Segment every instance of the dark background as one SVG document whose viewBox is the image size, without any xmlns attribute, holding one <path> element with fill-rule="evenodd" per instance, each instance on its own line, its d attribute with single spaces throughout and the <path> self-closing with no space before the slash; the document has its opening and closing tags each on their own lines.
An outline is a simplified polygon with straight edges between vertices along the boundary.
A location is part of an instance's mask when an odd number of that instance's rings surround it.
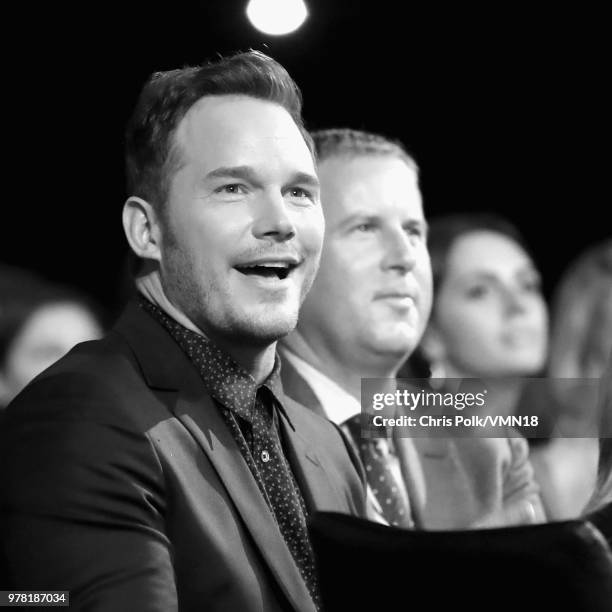
<svg viewBox="0 0 612 612">
<path fill-rule="evenodd" d="M 603 16 L 574 8 L 538 14 L 533 8 L 451 8 L 429 5 L 430 15 L 407 2 L 309 0 L 310 17 L 300 31 L 282 38 L 256 33 L 244 15 L 245 1 L 96 4 L 23 6 L 5 16 L 3 28 L 9 48 L 4 54 L 4 127 L 10 164 L 5 164 L 6 191 L 3 206 L 0 261 L 31 268 L 53 279 L 78 286 L 112 310 L 118 306 L 126 248 L 119 217 L 125 194 L 122 157 L 123 129 L 144 80 L 152 72 L 201 62 L 218 54 L 253 48 L 265 51 L 284 64 L 303 90 L 306 125 L 311 128 L 346 126 L 380 132 L 402 140 L 419 160 L 427 215 L 470 210 L 496 211 L 514 221 L 524 233 L 543 273 L 545 293 L 549 296 L 565 266 L 586 247 L 610 235 L 609 188 L 603 182 L 604 163 L 608 169 L 609 98 L 603 98 L 610 75 Z"/>
</svg>

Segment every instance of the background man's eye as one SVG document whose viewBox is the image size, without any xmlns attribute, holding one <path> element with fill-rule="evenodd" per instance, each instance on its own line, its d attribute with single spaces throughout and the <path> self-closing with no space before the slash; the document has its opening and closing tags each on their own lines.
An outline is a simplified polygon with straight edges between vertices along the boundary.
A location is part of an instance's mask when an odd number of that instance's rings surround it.
<svg viewBox="0 0 612 612">
<path fill-rule="evenodd" d="M 291 189 L 290 192 L 293 197 L 300 198 L 306 198 L 311 197 L 311 195 L 307 190 L 300 188 L 296 187 Z"/>
</svg>

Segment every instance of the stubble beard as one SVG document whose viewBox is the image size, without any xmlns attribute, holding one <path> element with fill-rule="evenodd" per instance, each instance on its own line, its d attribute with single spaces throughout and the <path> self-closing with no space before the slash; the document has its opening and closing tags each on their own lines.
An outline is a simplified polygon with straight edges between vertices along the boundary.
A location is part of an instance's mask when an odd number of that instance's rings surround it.
<svg viewBox="0 0 612 612">
<path fill-rule="evenodd" d="M 265 348 L 291 332 L 297 324 L 298 307 L 293 314 L 278 314 L 274 318 L 269 315 L 275 308 L 274 304 L 257 304 L 250 308 L 245 304 L 233 304 L 229 298 L 228 291 L 223 289 L 215 278 L 204 279 L 198 276 L 194 262 L 183 251 L 174 244 L 168 249 L 164 288 L 171 302 L 193 322 L 205 335 L 213 340 L 218 339 L 239 346 L 253 346 Z M 217 300 L 225 293 L 225 299 Z M 224 308 L 223 302 L 229 304 Z"/>
</svg>

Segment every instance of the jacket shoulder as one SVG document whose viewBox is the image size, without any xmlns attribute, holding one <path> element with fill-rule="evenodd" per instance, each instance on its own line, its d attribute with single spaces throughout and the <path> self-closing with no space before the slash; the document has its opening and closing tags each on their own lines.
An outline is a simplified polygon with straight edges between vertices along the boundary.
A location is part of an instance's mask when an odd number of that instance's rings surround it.
<svg viewBox="0 0 612 612">
<path fill-rule="evenodd" d="M 138 362 L 126 341 L 118 334 L 112 331 L 103 339 L 79 344 L 66 355 L 34 379 L 7 407 L 5 421 L 7 425 L 17 422 L 44 420 L 68 420 L 113 422 L 130 420 L 135 414 L 130 408 L 138 398 L 150 393 L 144 381 Z"/>
</svg>

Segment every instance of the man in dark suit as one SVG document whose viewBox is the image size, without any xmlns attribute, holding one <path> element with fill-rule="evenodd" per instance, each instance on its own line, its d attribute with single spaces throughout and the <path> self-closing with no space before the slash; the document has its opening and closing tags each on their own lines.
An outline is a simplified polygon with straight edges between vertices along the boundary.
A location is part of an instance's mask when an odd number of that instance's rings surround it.
<svg viewBox="0 0 612 612">
<path fill-rule="evenodd" d="M 432 297 L 431 267 L 426 242 L 427 227 L 418 182 L 418 166 L 401 145 L 379 135 L 350 129 L 331 129 L 313 133 L 318 156 L 322 203 L 326 218 L 326 234 L 321 267 L 310 294 L 304 302 L 297 328 L 282 341 L 283 380 L 286 391 L 291 397 L 341 426 L 352 440 L 366 467 L 371 516 L 393 525 L 408 527 L 420 524 L 419 510 L 425 492 L 420 462 L 411 439 L 403 440 L 404 458 L 392 440 L 383 438 L 372 442 L 362 439 L 359 423 L 361 378 L 387 378 L 392 386 L 397 370 L 420 340 L 430 313 Z"/>
<path fill-rule="evenodd" d="M 338 429 L 285 397 L 280 383 L 276 341 L 295 327 L 298 310 L 314 278 L 321 250 L 323 222 L 310 139 L 302 127 L 299 89 L 282 67 L 267 56 L 251 51 L 203 66 L 155 74 L 143 90 L 127 131 L 127 171 L 130 194 L 123 211 L 123 224 L 130 247 L 137 258 L 136 284 L 139 294 L 105 339 L 80 345 L 34 381 L 8 409 L 1 439 L 2 533 L 10 588 L 70 590 L 72 609 L 120 611 L 170 610 L 316 610 L 320 603 L 312 550 L 306 529 L 307 515 L 317 509 L 363 514 L 364 493 L 355 458 Z"/>
</svg>

